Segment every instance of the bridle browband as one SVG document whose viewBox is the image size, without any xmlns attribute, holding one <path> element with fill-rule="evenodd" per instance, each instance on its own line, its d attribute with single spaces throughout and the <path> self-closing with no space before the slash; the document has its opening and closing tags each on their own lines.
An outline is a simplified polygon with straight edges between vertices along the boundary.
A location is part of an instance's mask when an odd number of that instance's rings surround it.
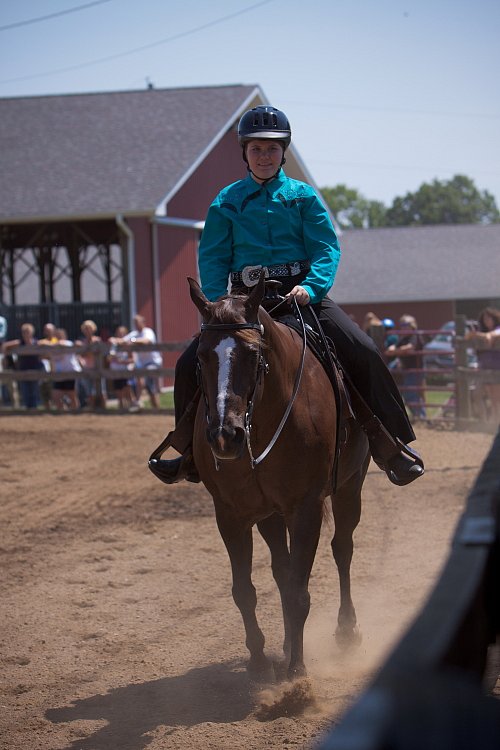
<svg viewBox="0 0 500 750">
<path fill-rule="evenodd" d="M 250 457 L 252 469 L 264 460 L 274 446 L 282 431 L 293 406 L 301 381 L 304 365 L 307 344 L 305 326 L 303 318 L 295 298 L 293 302 L 295 314 L 302 327 L 302 348 L 300 365 L 297 371 L 291 397 L 284 414 L 273 436 L 267 446 L 256 459 L 253 455 L 250 438 L 252 416 L 257 388 L 261 380 L 262 373 L 267 374 L 270 369 L 261 352 L 259 358 L 255 386 L 245 414 L 245 431 L 247 446 Z M 260 323 L 202 323 L 200 332 L 219 330 L 226 331 L 255 330 L 264 336 L 264 326 Z M 208 403 L 200 378 L 200 385 L 204 398 L 208 419 Z M 217 458 L 215 458 L 216 469 L 219 470 L 220 466 Z M 202 368 L 198 362 L 198 369 Z"/>
<path fill-rule="evenodd" d="M 201 331 L 210 330 L 218 330 L 235 331 L 240 330 L 251 329 L 256 330 L 263 335 L 264 331 L 262 324 L 258 323 L 203 323 L 201 326 Z"/>
</svg>

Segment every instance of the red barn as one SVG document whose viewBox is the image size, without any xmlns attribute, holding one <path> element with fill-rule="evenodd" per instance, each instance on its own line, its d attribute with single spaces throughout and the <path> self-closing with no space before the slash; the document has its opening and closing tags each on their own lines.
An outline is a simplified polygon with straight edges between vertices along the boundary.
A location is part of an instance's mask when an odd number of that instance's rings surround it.
<svg viewBox="0 0 500 750">
<path fill-rule="evenodd" d="M 47 320 L 66 328 L 72 338 L 78 335 L 81 320 L 92 317 L 105 335 L 120 323 L 129 324 L 134 312 L 142 313 L 162 341 L 187 340 L 198 327 L 198 315 L 189 298 L 186 276 L 197 276 L 197 245 L 208 206 L 221 187 L 244 176 L 245 171 L 236 137 L 237 122 L 244 111 L 267 100 L 257 85 L 230 86 L 166 89 L 0 99 L 0 137 L 2 141 L 0 199 L 0 311 L 7 317 L 10 337 L 18 334 L 19 325 L 27 319 L 35 324 L 38 335 Z M 293 145 L 286 160 L 289 175 L 312 182 Z"/>
<path fill-rule="evenodd" d="M 71 338 L 77 337 L 82 320 L 93 318 L 104 336 L 120 324 L 129 325 L 134 312 L 142 313 L 163 342 L 185 341 L 198 329 L 198 315 L 189 298 L 186 276 L 197 276 L 197 246 L 208 206 L 221 187 L 245 175 L 235 130 L 242 112 L 267 100 L 257 84 L 0 99 L 0 313 L 8 320 L 8 337 L 17 336 L 22 322 L 33 322 L 39 335 L 45 321 L 66 328 Z M 482 306 L 499 303 L 500 225 L 455 226 L 345 231 L 341 237 L 343 255 L 337 279 L 331 295 L 360 321 L 368 310 L 396 319 L 402 312 L 415 315 L 421 326 L 435 329 L 459 311 L 474 318 Z M 287 158 L 287 174 L 314 184 L 292 143 Z M 173 366 L 175 355 L 171 355 L 164 365 Z"/>
</svg>

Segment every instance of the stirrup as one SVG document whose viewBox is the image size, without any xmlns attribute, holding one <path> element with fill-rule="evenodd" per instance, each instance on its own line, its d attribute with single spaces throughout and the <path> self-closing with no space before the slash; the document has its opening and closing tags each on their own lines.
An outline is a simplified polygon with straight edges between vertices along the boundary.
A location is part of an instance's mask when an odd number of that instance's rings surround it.
<svg viewBox="0 0 500 750">
<path fill-rule="evenodd" d="M 392 483 L 398 486 L 404 486 L 412 482 L 420 477 L 424 474 L 424 469 L 422 465 L 406 455 L 407 454 L 402 452 L 389 462 L 385 469 L 387 476 Z"/>
<path fill-rule="evenodd" d="M 196 483 L 200 482 L 200 478 L 197 471 L 192 454 L 192 450 L 190 445 L 180 456 L 169 460 L 161 459 L 162 454 L 172 445 L 172 441 L 175 431 L 169 433 L 159 446 L 152 453 L 148 461 L 148 467 L 153 474 L 161 481 L 167 484 L 172 484 L 184 480 Z"/>
<path fill-rule="evenodd" d="M 418 452 L 406 445 L 397 437 L 396 441 L 401 452 L 390 458 L 385 465 L 381 467 L 386 473 L 390 481 L 397 486 L 405 486 L 420 477 L 424 474 L 424 464 L 422 459 Z"/>
<path fill-rule="evenodd" d="M 370 444 L 371 451 L 373 460 L 380 469 L 385 472 L 390 481 L 397 486 L 404 486 L 410 483 L 424 474 L 424 463 L 422 458 L 419 453 L 404 443 L 398 438 L 391 438 L 392 444 L 387 442 L 384 446 L 386 455 L 382 455 L 377 449 L 376 445 Z"/>
<path fill-rule="evenodd" d="M 182 456 L 172 460 L 165 460 L 150 458 L 148 462 L 148 467 L 155 476 L 166 484 L 171 484 L 176 482 L 182 460 Z"/>
<path fill-rule="evenodd" d="M 405 444 L 398 438 L 396 438 L 396 441 L 400 447 L 402 453 L 404 453 L 414 460 L 417 465 L 424 469 L 424 463 L 422 458 L 416 450 Z"/>
<path fill-rule="evenodd" d="M 167 484 L 173 484 L 183 480 L 197 483 L 201 482 L 191 452 L 171 460 L 166 460 L 150 458 L 148 462 L 148 467 L 155 476 L 163 482 Z"/>
<path fill-rule="evenodd" d="M 155 476 L 163 482 L 167 484 L 173 484 L 183 480 L 189 481 L 195 483 L 200 483 L 200 478 L 198 474 L 191 454 L 187 454 L 171 460 L 166 460 L 151 458 L 148 463 L 148 467 Z"/>
</svg>

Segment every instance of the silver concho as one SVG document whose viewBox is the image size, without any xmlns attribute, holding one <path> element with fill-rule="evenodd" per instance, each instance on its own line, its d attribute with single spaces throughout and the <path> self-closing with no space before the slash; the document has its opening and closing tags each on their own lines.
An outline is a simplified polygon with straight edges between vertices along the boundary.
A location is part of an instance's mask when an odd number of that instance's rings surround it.
<svg viewBox="0 0 500 750">
<path fill-rule="evenodd" d="M 241 272 L 241 277 L 243 282 L 246 287 L 250 287 L 254 286 L 258 283 L 260 276 L 261 271 L 264 269 L 265 273 L 265 277 L 268 278 L 269 274 L 267 267 L 263 267 L 260 265 L 255 266 L 248 266 L 244 268 Z"/>
</svg>

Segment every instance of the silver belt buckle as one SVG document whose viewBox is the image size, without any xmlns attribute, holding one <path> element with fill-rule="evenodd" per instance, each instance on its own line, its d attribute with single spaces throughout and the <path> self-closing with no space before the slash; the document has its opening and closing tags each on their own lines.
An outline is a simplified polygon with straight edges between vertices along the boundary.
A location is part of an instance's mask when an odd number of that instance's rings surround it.
<svg viewBox="0 0 500 750">
<path fill-rule="evenodd" d="M 269 274 L 268 268 L 261 265 L 254 266 L 248 266 L 244 268 L 241 272 L 241 277 L 243 282 L 246 287 L 253 287 L 258 283 L 260 276 L 261 271 L 264 269 L 265 273 L 265 277 L 268 278 Z"/>
<path fill-rule="evenodd" d="M 290 272 L 291 276 L 295 276 L 299 274 L 301 272 L 300 263 L 298 262 L 294 262 L 290 264 L 289 263 L 290 268 Z"/>
</svg>

